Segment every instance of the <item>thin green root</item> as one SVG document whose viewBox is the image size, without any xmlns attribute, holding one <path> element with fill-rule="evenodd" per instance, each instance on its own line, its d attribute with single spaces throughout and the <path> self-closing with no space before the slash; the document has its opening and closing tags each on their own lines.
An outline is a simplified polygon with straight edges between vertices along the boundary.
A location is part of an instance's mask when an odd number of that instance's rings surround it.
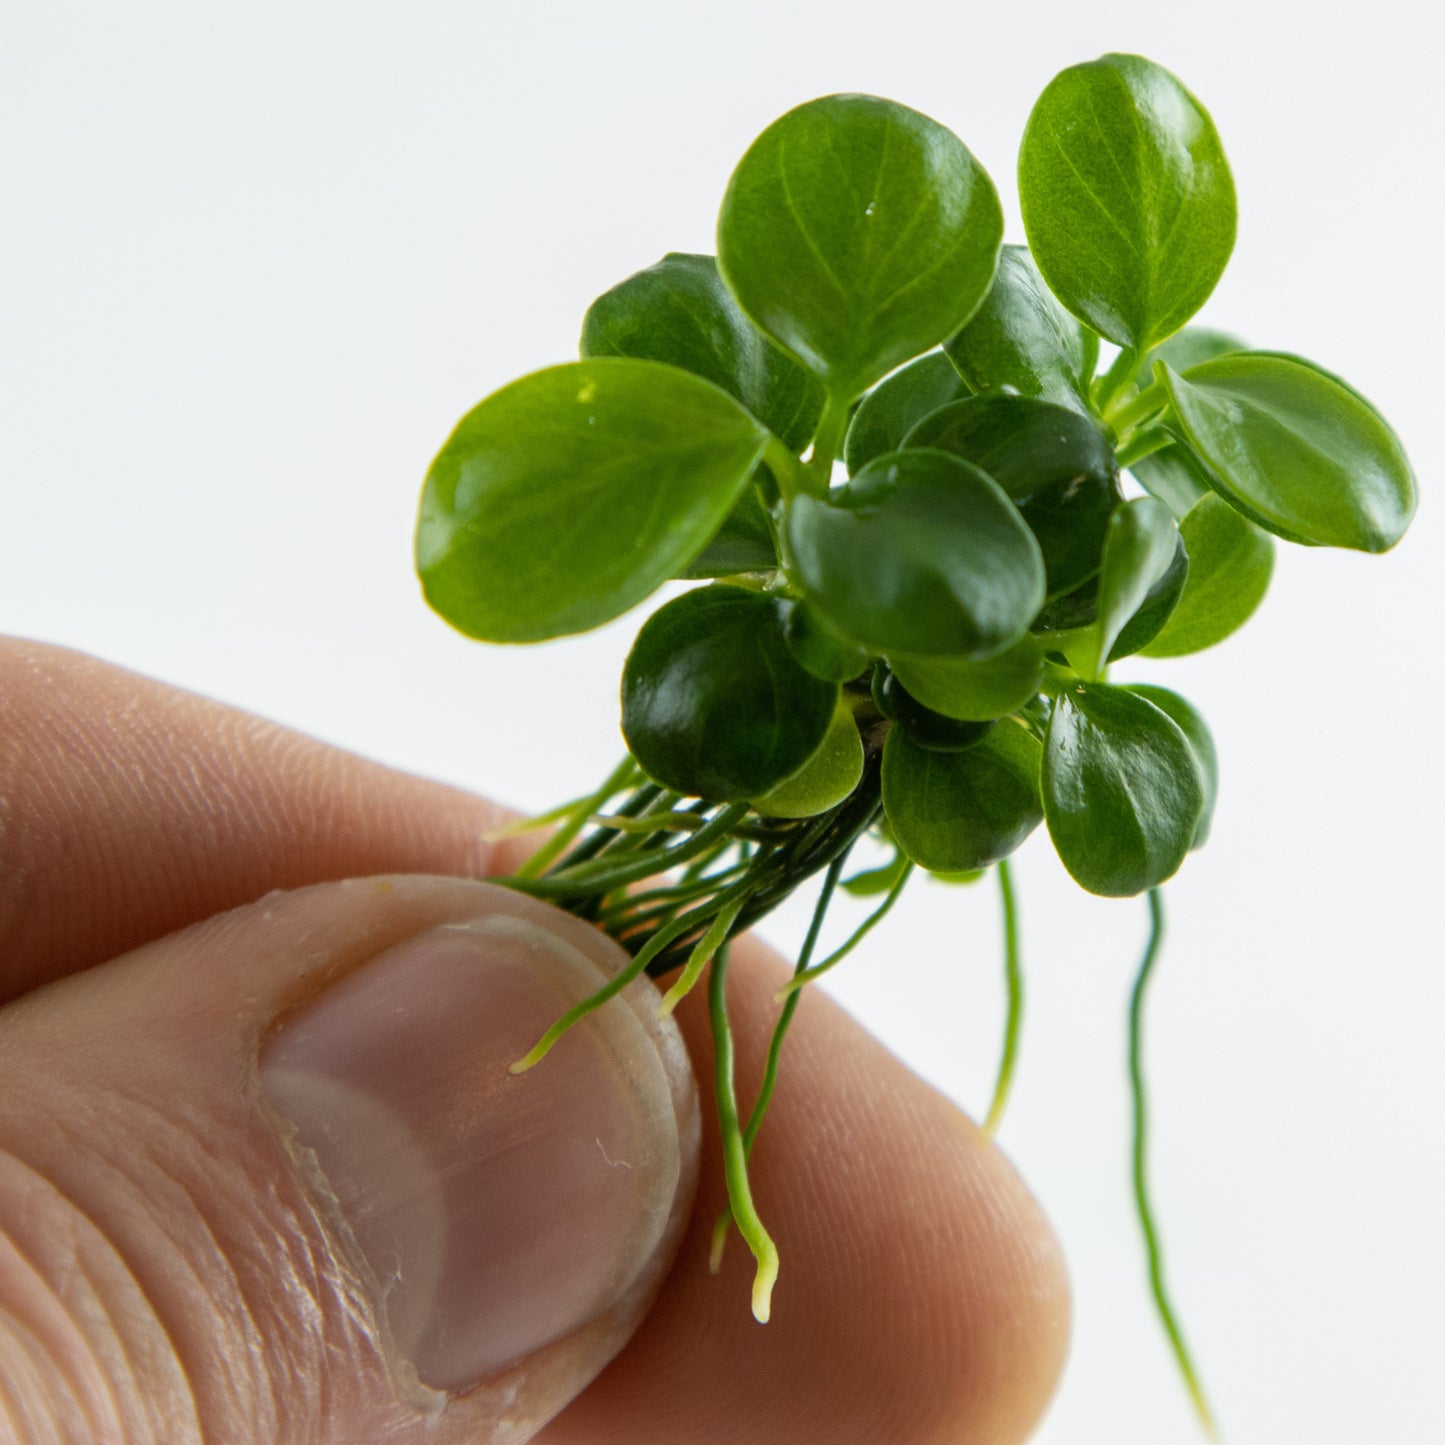
<svg viewBox="0 0 1445 1445">
<path fill-rule="evenodd" d="M 829 971 L 845 958 L 889 912 L 906 885 L 914 866 L 910 861 L 902 870 L 882 902 L 859 926 L 846 942 L 820 963 L 797 972 L 791 980 L 776 992 L 775 999 L 782 1003 L 809 983 Z"/>
<path fill-rule="evenodd" d="M 744 894 L 717 915 L 706 932 L 694 948 L 677 980 L 661 999 L 657 1010 L 659 1019 L 669 1017 L 678 1005 L 694 987 L 704 969 L 728 936 L 748 897 Z"/>
<path fill-rule="evenodd" d="M 992 1098 L 984 1125 L 984 1133 L 991 1138 L 996 1134 L 1008 1101 L 1016 1063 L 1023 1011 L 1023 990 L 1017 908 L 1010 867 L 1006 858 L 997 863 L 997 872 L 1004 923 L 1007 1006 L 1004 1043 Z"/>
<path fill-rule="evenodd" d="M 709 982 L 709 1008 L 715 1055 L 715 1091 L 723 1151 L 724 1169 L 731 1213 L 757 1264 L 752 1294 L 752 1312 L 759 1323 L 767 1323 L 771 1312 L 771 1298 L 779 1268 L 778 1251 L 757 1213 L 751 1193 L 747 1165 L 747 1153 L 739 1123 L 734 1081 L 734 1055 L 733 1040 L 726 1008 L 726 983 L 728 948 L 725 944 L 712 959 Z"/>
<path fill-rule="evenodd" d="M 1164 1283 L 1162 1252 L 1148 1191 L 1146 1177 L 1148 1124 L 1142 1056 L 1142 1026 L 1145 991 L 1162 945 L 1164 934 L 1163 894 L 1156 888 L 1149 893 L 1150 935 L 1131 996 L 1129 1011 L 1129 1071 L 1133 1108 L 1133 1187 L 1136 1205 L 1146 1248 L 1151 1293 L 1177 1365 L 1203 1428 L 1211 1438 L 1218 1438 L 1217 1428 Z"/>
</svg>

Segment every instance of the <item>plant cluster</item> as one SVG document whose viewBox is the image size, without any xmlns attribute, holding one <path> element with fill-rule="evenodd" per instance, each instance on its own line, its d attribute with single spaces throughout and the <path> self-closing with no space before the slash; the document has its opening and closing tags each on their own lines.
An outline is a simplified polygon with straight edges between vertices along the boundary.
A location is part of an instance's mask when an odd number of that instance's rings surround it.
<svg viewBox="0 0 1445 1445">
<path fill-rule="evenodd" d="M 768 127 L 747 151 L 726 187 L 714 256 L 671 254 L 605 293 L 586 313 L 579 360 L 521 377 L 465 416 L 430 468 L 422 499 L 416 559 L 428 602 L 462 633 L 491 642 L 530 642 L 598 627 L 676 579 L 705 583 L 665 603 L 642 625 L 621 677 L 626 760 L 597 791 L 546 816 L 557 829 L 512 883 L 597 921 L 632 953 L 631 966 L 559 1021 L 518 1067 L 534 1064 L 567 1028 L 641 974 L 679 973 L 662 1002 L 669 1009 L 708 969 L 731 1217 L 758 1259 L 754 1311 L 765 1320 L 778 1257 L 752 1200 L 746 1166 L 801 986 L 831 968 L 890 907 L 916 870 L 958 881 L 995 869 L 1005 896 L 1011 1007 L 994 1121 L 1011 1071 L 1018 1019 L 1017 933 L 1007 859 L 1042 821 L 1069 874 L 1095 895 L 1149 895 L 1156 928 L 1132 1007 L 1131 1061 L 1136 1087 L 1136 1183 L 1158 1303 L 1197 1401 L 1203 1402 L 1165 1297 L 1144 1186 L 1139 1013 L 1162 919 L 1157 889 L 1207 837 L 1217 782 L 1215 750 L 1200 712 L 1171 690 L 1110 680 L 1118 659 L 1192 654 L 1234 633 L 1259 605 L 1270 580 L 1276 539 L 1383 553 L 1401 537 L 1414 511 L 1415 483 L 1399 441 L 1369 401 L 1317 364 L 1187 324 L 1214 290 L 1235 243 L 1235 188 L 1213 121 L 1176 76 L 1138 56 L 1112 55 L 1061 72 L 1042 93 L 1024 132 L 1017 174 L 1027 245 L 1006 245 L 995 186 L 960 139 L 927 116 L 871 95 L 834 95 L 799 106 Z M 822 875 L 813 922 L 780 1013 L 760 1097 L 744 1120 L 736 1103 L 724 991 L 728 942 L 808 879 Z M 825 912 L 839 887 L 882 900 L 862 928 L 828 958 L 814 959 Z M 849 874 L 848 853 L 867 834 L 892 861 Z"/>
</svg>

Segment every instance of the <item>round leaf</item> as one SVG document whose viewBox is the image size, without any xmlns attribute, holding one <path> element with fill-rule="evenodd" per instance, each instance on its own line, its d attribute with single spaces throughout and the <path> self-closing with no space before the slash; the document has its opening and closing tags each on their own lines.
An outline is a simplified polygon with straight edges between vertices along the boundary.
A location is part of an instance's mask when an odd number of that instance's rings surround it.
<svg viewBox="0 0 1445 1445">
<path fill-rule="evenodd" d="M 694 557 L 727 516 L 762 453 L 769 434 L 735 400 L 708 382 L 658 362 L 600 359 L 553 367 L 522 378 L 485 399 L 462 420 L 431 466 L 423 491 L 416 543 L 417 564 L 427 602 L 449 622 L 467 635 L 496 642 L 526 642 L 587 630 L 611 619 L 640 601 Z"/>
<path fill-rule="evenodd" d="M 857 786 L 862 776 L 864 753 L 858 728 L 850 708 L 839 703 L 821 745 L 800 771 L 763 797 L 753 800 L 753 810 L 764 816 L 787 818 L 813 817 L 843 802 Z"/>
<path fill-rule="evenodd" d="M 983 471 L 947 453 L 923 449 L 892 453 L 876 459 L 826 500 L 803 495 L 793 500 L 785 522 L 794 575 L 818 610 L 844 636 L 878 652 L 982 658 L 999 652 L 1023 635 L 1044 599 L 1044 571 L 1038 545 L 1008 498 Z"/>
<path fill-rule="evenodd" d="M 855 474 L 876 457 L 899 449 L 914 426 L 934 410 L 969 394 L 967 386 L 945 354 L 938 352 L 923 356 L 883 381 L 861 401 L 848 428 L 843 456 L 850 474 Z"/>
<path fill-rule="evenodd" d="M 1201 498 L 1180 523 L 1180 534 L 1190 558 L 1188 577 L 1178 605 L 1154 640 L 1141 650 L 1145 656 L 1162 658 L 1185 655 L 1213 646 L 1243 625 L 1263 600 L 1272 574 L 1275 551 L 1273 541 L 1218 495 L 1211 493 Z"/>
<path fill-rule="evenodd" d="M 1176 872 L 1190 848 L 1204 807 L 1204 791 L 1193 749 L 1178 725 L 1154 704 L 1121 688 L 1094 684 L 1067 690 L 1056 697 L 1044 745 L 1043 799 L 1050 835 L 1067 870 L 1087 891 L 1104 896 L 1132 896 L 1160 884 Z"/>
<path fill-rule="evenodd" d="M 1246 352 L 1223 356 L 1194 368 L 1184 378 L 1163 365 L 1159 369 L 1170 399 L 1167 422 L 1200 457 L 1213 486 L 1255 523 L 1287 539 L 1378 553 L 1393 547 L 1407 529 L 1416 504 L 1414 476 L 1400 443 L 1379 413 L 1347 385 L 1299 358 L 1277 353 Z"/>
<path fill-rule="evenodd" d="M 1039 692 L 1044 672 L 1044 648 L 1035 637 L 1028 635 L 996 656 L 976 662 L 944 657 L 891 657 L 888 664 L 909 693 L 934 711 L 955 719 L 982 721 L 1003 717 L 1015 711 Z"/>
<path fill-rule="evenodd" d="M 884 748 L 882 788 L 886 816 L 898 845 L 920 866 L 935 872 L 960 873 L 980 869 L 1014 852 L 1043 818 L 1039 790 L 1041 746 L 1027 729 L 1007 721 L 992 730 L 980 743 L 964 752 L 935 752 L 916 746 L 899 727 L 891 730 Z"/>
<path fill-rule="evenodd" d="M 580 343 L 583 357 L 618 356 L 652 360 L 673 365 L 709 380 L 736 398 L 795 453 L 806 447 L 818 425 L 825 396 L 820 382 L 751 324 L 723 283 L 712 256 L 672 253 L 655 265 L 633 275 L 597 299 L 586 314 Z"/>
<path fill-rule="evenodd" d="M 827 681 L 842 683 L 858 678 L 868 664 L 867 651 L 843 638 L 806 602 L 797 601 L 788 612 L 785 628 L 785 639 L 788 647 L 797 662 L 813 675 Z"/>
<path fill-rule="evenodd" d="M 1093 419 L 1076 411 L 1032 398 L 995 396 L 967 398 L 930 414 L 907 435 L 906 448 L 930 447 L 952 453 L 979 467 L 997 482 L 1018 508 L 1039 543 L 1044 559 L 1048 597 L 1063 595 L 1097 573 L 1111 515 L 1120 500 L 1115 452 Z"/>
<path fill-rule="evenodd" d="M 1009 394 L 1035 398 L 1087 411 L 1089 386 L 1097 360 L 1098 337 L 1061 306 L 1044 282 L 1026 246 L 1007 245 L 1002 248 L 998 272 L 985 301 L 966 326 L 945 344 L 946 352 L 971 389 L 980 395 Z"/>
<path fill-rule="evenodd" d="M 1197 850 L 1207 841 L 1218 792 L 1219 774 L 1217 752 L 1211 731 L 1201 714 L 1184 698 L 1168 689 L 1153 685 L 1131 685 L 1128 690 L 1152 703 L 1173 720 L 1183 733 L 1191 748 L 1198 768 L 1204 799 L 1203 809 L 1191 842 L 1191 850 Z"/>
<path fill-rule="evenodd" d="M 718 801 L 741 801 L 763 796 L 801 770 L 822 743 L 833 716 L 838 687 L 811 676 L 792 659 L 784 639 L 784 603 L 768 594 L 725 584 L 692 591 L 660 608 L 642 627 L 625 664 L 622 687 L 622 729 L 634 758 L 654 780 L 680 793 Z"/>
<path fill-rule="evenodd" d="M 1063 71 L 1045 88 L 1028 121 L 1020 152 L 1019 179 L 1022 214 L 1029 243 L 1042 275 L 1065 306 L 1099 333 L 1122 346 L 1144 352 L 1179 329 L 1209 297 L 1226 266 L 1235 239 L 1236 203 L 1233 182 L 1213 121 L 1196 99 L 1168 70 L 1138 56 L 1113 54 Z"/>
<path fill-rule="evenodd" d="M 979 306 L 995 273 L 1003 221 L 994 187 L 972 154 L 950 131 L 907 107 L 868 95 L 836 95 L 804 104 L 775 121 L 750 147 L 731 178 L 718 221 L 718 258 L 723 275 L 743 308 L 759 326 L 825 379 L 831 393 L 847 401 L 900 364 L 951 336 Z"/>
</svg>

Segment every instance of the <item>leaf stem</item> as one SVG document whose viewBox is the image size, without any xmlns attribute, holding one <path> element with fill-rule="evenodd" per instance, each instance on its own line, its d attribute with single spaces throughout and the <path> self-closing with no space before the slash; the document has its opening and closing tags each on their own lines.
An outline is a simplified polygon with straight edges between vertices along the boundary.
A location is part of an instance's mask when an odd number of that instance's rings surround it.
<svg viewBox="0 0 1445 1445">
<path fill-rule="evenodd" d="M 752 1312 L 759 1323 L 767 1323 L 770 1316 L 772 1290 L 777 1279 L 779 1263 L 777 1249 L 756 1211 L 748 1178 L 747 1153 L 739 1123 L 734 1081 L 734 1050 L 726 1003 L 726 980 L 729 945 L 723 944 L 711 962 L 709 982 L 709 1013 L 715 1053 L 715 1094 L 723 1150 L 724 1170 L 731 1211 L 741 1234 L 753 1254 L 757 1265 L 752 1294 Z"/>
<path fill-rule="evenodd" d="M 991 1137 L 997 1132 L 1007 1103 L 1015 1068 L 1023 1014 L 1023 989 L 1017 907 L 1010 865 L 1006 858 L 996 864 L 1004 926 L 1007 1008 L 1004 1043 L 992 1098 L 983 1131 Z"/>
<path fill-rule="evenodd" d="M 1132 439 L 1132 434 L 1139 425 L 1155 417 L 1168 404 L 1168 394 L 1161 383 L 1155 382 L 1106 416 L 1120 438 L 1122 447 L 1127 449 Z"/>
<path fill-rule="evenodd" d="M 1097 382 L 1094 389 L 1094 402 L 1096 409 L 1112 422 L 1109 412 L 1114 402 L 1127 388 L 1134 379 L 1142 360 L 1142 355 L 1136 348 L 1123 347 Z"/>
<path fill-rule="evenodd" d="M 1124 444 L 1119 447 L 1117 454 L 1118 466 L 1126 468 L 1171 444 L 1174 440 L 1162 426 L 1146 426 L 1132 434 Z"/>
<path fill-rule="evenodd" d="M 1201 1423 L 1211 1438 L 1217 1438 L 1217 1430 L 1201 1384 L 1165 1286 L 1161 1249 L 1146 1180 L 1148 1125 L 1142 1055 L 1142 1030 L 1145 993 L 1164 939 L 1164 916 L 1161 890 L 1156 888 L 1149 891 L 1150 934 L 1131 995 L 1129 1010 L 1129 1072 L 1133 1109 L 1132 1176 L 1136 1207 L 1146 1248 L 1151 1293 L 1177 1364 Z"/>
<path fill-rule="evenodd" d="M 763 454 L 763 460 L 771 472 L 785 501 L 812 490 L 812 484 L 808 468 L 788 448 L 778 437 L 770 435 Z"/>
<path fill-rule="evenodd" d="M 851 402 L 830 389 L 828 394 L 807 465 L 810 476 L 810 489 L 815 496 L 825 497 L 828 492 L 837 451 L 847 426 Z"/>
</svg>

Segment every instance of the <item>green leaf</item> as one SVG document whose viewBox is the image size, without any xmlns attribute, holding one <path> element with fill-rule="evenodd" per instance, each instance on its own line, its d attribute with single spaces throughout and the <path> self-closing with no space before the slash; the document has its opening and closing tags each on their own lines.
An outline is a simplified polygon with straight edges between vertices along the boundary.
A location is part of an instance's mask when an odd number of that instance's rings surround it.
<svg viewBox="0 0 1445 1445">
<path fill-rule="evenodd" d="M 993 279 L 1002 232 L 1002 215 L 992 182 L 966 147 L 945 127 L 896 103 L 865 95 L 836 95 L 801 105 L 770 125 L 750 147 L 731 178 L 718 221 L 720 271 L 748 316 L 825 380 L 830 393 L 846 403 L 880 377 L 953 334 L 977 308 Z"/>
<path fill-rule="evenodd" d="M 882 666 L 875 669 L 871 679 L 873 701 L 879 712 L 886 718 L 898 724 L 916 745 L 927 750 L 945 752 L 959 752 L 975 746 L 994 728 L 993 720 L 976 721 L 951 718 L 928 707 L 910 693 L 890 668 Z"/>
<path fill-rule="evenodd" d="M 1193 368 L 1185 378 L 1163 365 L 1158 369 L 1170 403 L 1165 423 L 1200 457 L 1213 486 L 1251 520 L 1286 539 L 1379 553 L 1390 549 L 1406 531 L 1416 504 L 1414 475 L 1397 437 L 1373 406 L 1344 383 L 1303 359 L 1279 353 L 1247 352 L 1224 356 Z"/>
<path fill-rule="evenodd" d="M 490 396 L 464 417 L 431 466 L 423 491 L 416 543 L 417 566 L 428 603 L 460 632 L 492 642 L 526 642 L 587 630 L 609 620 L 642 600 L 695 556 L 727 516 L 763 451 L 769 435 L 737 402 L 713 385 L 668 365 L 628 359 L 599 359 L 558 366 L 523 377 Z"/>
<path fill-rule="evenodd" d="M 1174 556 L 1161 576 L 1149 590 L 1138 609 L 1119 634 L 1108 655 L 1110 663 L 1139 652 L 1154 640 L 1176 610 L 1188 581 L 1191 565 L 1182 537 L 1176 534 Z"/>
<path fill-rule="evenodd" d="M 884 750 L 882 785 L 885 811 L 896 840 L 911 859 L 934 872 L 961 873 L 981 869 L 1015 851 L 1042 819 L 1039 785 L 1041 746 L 1028 730 L 1008 720 L 993 729 L 983 741 L 967 751 L 952 753 L 929 751 L 917 746 L 897 727 L 890 732 Z"/>
<path fill-rule="evenodd" d="M 1182 731 L 1191 748 L 1198 769 L 1204 800 L 1203 809 L 1191 842 L 1191 851 L 1202 847 L 1208 838 L 1218 792 L 1219 774 L 1217 752 L 1211 732 L 1201 714 L 1186 700 L 1170 690 L 1154 685 L 1131 685 L 1127 690 L 1152 703 L 1167 715 Z"/>
<path fill-rule="evenodd" d="M 1179 539 L 1178 529 L 1167 506 L 1150 496 L 1123 503 L 1112 516 L 1104 548 L 1097 598 L 1097 616 L 1088 645 L 1070 653 L 1071 660 L 1086 679 L 1097 679 L 1124 629 L 1174 563 Z"/>
<path fill-rule="evenodd" d="M 1129 469 L 1149 493 L 1165 503 L 1178 520 L 1182 520 L 1200 499 L 1212 492 L 1207 471 L 1185 445 L 1174 443 L 1133 463 Z"/>
<path fill-rule="evenodd" d="M 979 395 L 1008 394 L 1031 397 L 1080 410 L 1088 411 L 1089 385 L 1097 362 L 1098 337 L 1061 306 L 1046 286 L 1026 246 L 1007 245 L 1002 248 L 998 272 L 983 305 L 965 327 L 946 343 L 945 351 L 970 388 Z"/>
<path fill-rule="evenodd" d="M 695 580 L 730 576 L 753 571 L 773 571 L 778 567 L 771 523 L 758 498 L 755 486 L 745 488 L 721 526 L 701 552 L 676 574 L 682 580 Z"/>
<path fill-rule="evenodd" d="M 1225 267 L 1235 240 L 1236 206 L 1233 182 L 1213 121 L 1196 99 L 1168 70 L 1138 56 L 1113 54 L 1063 71 L 1045 88 L 1028 121 L 1020 152 L 1019 181 L 1023 221 L 1034 258 L 1052 290 L 1069 310 L 1116 344 L 1142 353 L 1177 331 L 1209 297 Z"/>
<path fill-rule="evenodd" d="M 1155 362 L 1163 361 L 1177 372 L 1186 372 L 1191 368 L 1220 356 L 1246 350 L 1245 343 L 1232 334 L 1210 328 L 1190 326 L 1183 329 L 1150 351 L 1140 369 L 1141 376 L 1151 376 Z"/>
<path fill-rule="evenodd" d="M 1110 517 L 1121 499 L 1114 451 L 1094 420 L 1074 410 L 1035 399 L 1010 396 L 970 397 L 931 413 L 906 436 L 906 448 L 933 447 L 970 461 L 994 479 L 1018 508 L 1040 546 L 1045 566 L 1047 596 L 1063 595 L 1097 573 Z"/>
<path fill-rule="evenodd" d="M 862 776 L 864 756 L 860 734 L 851 709 L 840 700 L 821 745 L 799 772 L 762 797 L 753 800 L 753 810 L 764 816 L 787 818 L 814 817 L 843 802 L 857 786 Z"/>
<path fill-rule="evenodd" d="M 838 687 L 811 676 L 794 661 L 784 641 L 785 603 L 771 595 L 722 583 L 690 592 L 660 608 L 642 627 L 625 664 L 622 686 L 622 726 L 630 751 L 649 776 L 678 793 L 718 801 L 741 801 L 763 796 L 800 771 L 822 744 L 833 718 Z"/>
<path fill-rule="evenodd" d="M 827 681 L 842 683 L 858 678 L 868 664 L 868 651 L 842 638 L 807 602 L 796 601 L 788 613 L 785 628 L 785 640 L 790 651 L 797 662 L 813 675 Z"/>
<path fill-rule="evenodd" d="M 968 394 L 968 387 L 943 352 L 934 352 L 919 358 L 883 381 L 862 400 L 848 428 L 843 456 L 850 474 L 854 474 L 876 457 L 899 449 L 914 426 L 933 411 Z"/>
<path fill-rule="evenodd" d="M 1044 648 L 1035 636 L 1027 635 L 1000 654 L 982 661 L 970 662 L 948 657 L 891 657 L 888 664 L 908 692 L 929 708 L 949 718 L 984 721 L 1009 715 L 1037 694 L 1042 684 L 1044 669 Z"/>
<path fill-rule="evenodd" d="M 1104 896 L 1132 896 L 1157 886 L 1176 873 L 1191 846 L 1204 806 L 1204 791 L 1192 747 L 1177 724 L 1152 703 L 1118 686 L 1088 685 L 1062 691 L 1055 700 L 1044 745 L 1043 802 L 1050 835 L 1067 870 L 1087 891 Z"/>
<path fill-rule="evenodd" d="M 947 453 L 926 449 L 895 452 L 876 459 L 825 500 L 804 495 L 793 499 L 785 522 L 794 575 L 810 600 L 840 634 L 879 652 L 983 658 L 999 652 L 1022 636 L 1044 599 L 1044 571 L 1037 543 L 1000 487 L 977 468 Z"/>
<path fill-rule="evenodd" d="M 1180 524 L 1180 533 L 1190 558 L 1188 578 L 1177 607 L 1155 639 L 1141 650 L 1145 656 L 1160 658 L 1185 655 L 1213 646 L 1243 625 L 1263 600 L 1272 574 L 1275 551 L 1273 541 L 1218 495 L 1209 493 L 1192 508 Z"/>
<path fill-rule="evenodd" d="M 633 275 L 597 299 L 586 314 L 581 339 L 582 357 L 622 356 L 668 363 L 711 381 L 737 399 L 794 452 L 801 452 L 812 438 L 822 412 L 824 393 L 820 382 L 749 322 L 724 284 L 712 256 L 672 253 L 655 265 Z"/>
<path fill-rule="evenodd" d="M 890 862 L 854 875 L 842 883 L 842 887 L 850 896 L 861 897 L 877 896 L 889 892 L 900 880 L 910 865 L 908 857 L 900 849 Z"/>
</svg>

